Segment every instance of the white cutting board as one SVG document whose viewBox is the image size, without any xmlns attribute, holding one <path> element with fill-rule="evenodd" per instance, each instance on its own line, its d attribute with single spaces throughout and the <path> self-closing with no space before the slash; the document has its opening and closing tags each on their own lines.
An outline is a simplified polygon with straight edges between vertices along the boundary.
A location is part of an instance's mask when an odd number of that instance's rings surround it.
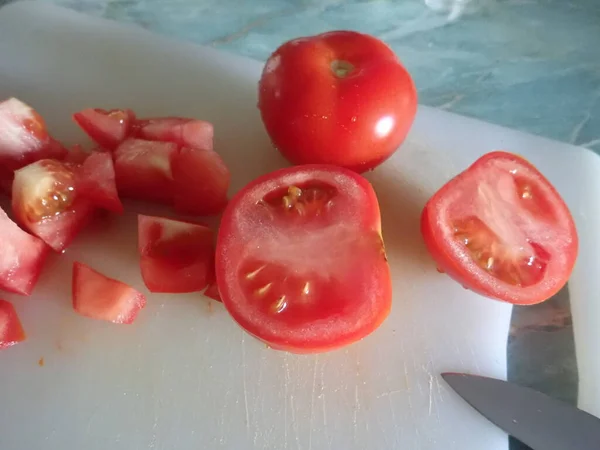
<svg viewBox="0 0 600 450">
<path fill-rule="evenodd" d="M 592 152 L 422 107 L 410 136 L 395 157 L 368 176 L 379 195 L 383 217 L 383 230 L 394 278 L 394 310 L 381 328 L 360 343 L 329 354 L 298 356 L 270 350 L 238 329 L 221 305 L 198 295 L 149 295 L 147 307 L 133 326 L 119 326 L 76 316 L 70 305 L 70 267 L 77 258 L 144 291 L 137 264 L 135 210 L 83 234 L 65 255 L 53 258 L 31 298 L 4 296 L 14 301 L 30 337 L 27 342 L 0 353 L 0 448 L 14 450 L 59 449 L 63 450 L 324 449 L 507 450 L 507 437 L 460 400 L 439 377 L 441 370 L 465 371 L 503 378 L 506 374 L 506 346 L 511 306 L 479 297 L 437 273 L 422 244 L 418 224 L 420 210 L 432 192 L 486 151 L 501 147 L 524 154 L 554 182 L 573 210 L 581 237 L 581 253 L 571 285 L 580 375 L 581 406 L 600 415 L 600 393 L 593 381 L 600 378 L 599 350 L 591 350 L 600 340 L 600 280 L 597 259 L 600 241 L 595 233 L 600 227 L 600 159 Z M 171 41 L 139 30 L 38 3 L 19 3 L 0 9 L 0 97 L 17 96 L 37 107 L 58 137 L 72 143 L 83 138 L 68 116 L 82 107 L 131 107 L 141 115 L 185 115 L 211 120 L 216 126 L 216 147 L 232 170 L 232 193 L 258 175 L 286 164 L 270 146 L 256 108 L 256 86 L 262 64 L 192 45 Z M 147 206 L 129 204 L 131 209 L 158 212 Z"/>
</svg>

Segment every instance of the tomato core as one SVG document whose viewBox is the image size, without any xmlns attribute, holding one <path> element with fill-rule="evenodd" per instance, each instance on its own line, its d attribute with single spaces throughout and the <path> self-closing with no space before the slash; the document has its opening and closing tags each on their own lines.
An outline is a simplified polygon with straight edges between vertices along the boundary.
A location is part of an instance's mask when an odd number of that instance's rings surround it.
<svg viewBox="0 0 600 450">
<path fill-rule="evenodd" d="M 347 61 L 343 60 L 334 60 L 331 64 L 331 69 L 335 76 L 341 79 L 345 78 L 351 74 L 355 69 L 354 65 Z"/>
</svg>

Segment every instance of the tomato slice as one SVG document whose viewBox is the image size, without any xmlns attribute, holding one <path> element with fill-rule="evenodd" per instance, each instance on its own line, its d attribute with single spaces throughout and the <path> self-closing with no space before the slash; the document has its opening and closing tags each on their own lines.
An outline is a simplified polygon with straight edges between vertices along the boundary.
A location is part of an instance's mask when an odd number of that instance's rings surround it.
<svg viewBox="0 0 600 450">
<path fill-rule="evenodd" d="M 172 142 L 184 147 L 190 147 L 199 149 L 212 150 L 214 134 L 213 125 L 209 122 L 195 119 L 178 117 L 163 117 L 159 118 L 144 119 L 136 121 L 133 128 L 133 134 L 137 137 L 142 139 L 169 142 Z"/>
<path fill-rule="evenodd" d="M 138 233 L 141 271 L 144 282 L 151 292 L 159 292 L 178 293 L 202 291 L 213 277 L 214 265 L 214 257 L 213 234 L 211 230 L 203 225 L 159 217 L 138 215 Z"/>
<path fill-rule="evenodd" d="M 376 195 L 368 181 L 354 172 L 332 166 L 309 165 L 283 169 L 258 178 L 235 195 L 223 214 L 216 247 L 216 274 L 219 292 L 226 308 L 239 325 L 274 348 L 300 353 L 317 352 L 337 348 L 362 338 L 377 328 L 388 315 L 391 305 L 391 280 L 380 229 L 380 214 Z"/>
<path fill-rule="evenodd" d="M 27 230 L 41 239 L 56 251 L 62 252 L 88 222 L 94 209 L 89 200 L 78 195 L 76 175 L 73 169 L 66 164 L 52 160 L 41 160 L 16 171 L 13 186 L 12 206 L 17 222 Z"/>
<path fill-rule="evenodd" d="M 217 153 L 211 150 L 183 147 L 172 161 L 172 171 L 174 182 L 174 207 L 176 211 L 183 213 L 203 216 L 221 213 L 228 201 L 227 194 L 230 183 L 230 173 L 224 162 Z"/>
<path fill-rule="evenodd" d="M 97 206 L 112 212 L 121 213 L 125 210 L 119 198 L 116 183 L 115 172 L 111 153 L 92 152 L 83 162 L 81 166 L 77 171 L 77 187 L 82 196 L 88 198 L 91 202 Z"/>
<path fill-rule="evenodd" d="M 499 151 L 486 154 L 440 189 L 428 202 L 423 210 L 421 228 L 427 248 L 437 263 L 439 268 L 466 287 L 485 296 L 515 304 L 532 304 L 544 301 L 559 291 L 566 283 L 572 271 L 578 252 L 578 238 L 574 222 L 567 206 L 551 183 L 531 164 L 517 155 Z"/>
<path fill-rule="evenodd" d="M 0 300 L 0 349 L 4 349 L 14 345 L 25 340 L 26 336 L 24 330 L 13 305 L 5 300 Z"/>
<path fill-rule="evenodd" d="M 178 152 L 177 144 L 136 139 L 127 139 L 115 151 L 114 160 L 117 186 L 120 196 L 136 199 L 171 204 L 173 197 L 173 176 L 171 166 L 172 159 Z"/>
<path fill-rule="evenodd" d="M 139 312 L 146 304 L 146 299 L 144 295 L 133 288 L 117 280 L 108 277 L 80 262 L 75 262 L 73 266 L 72 292 L 73 298 L 73 307 L 75 311 L 84 316 L 96 319 L 109 321 L 120 324 L 129 324 L 133 323 Z"/>
<path fill-rule="evenodd" d="M 27 233 L 11 220 L 5 212 L 0 207 L 0 289 L 24 295 L 29 295 L 37 282 L 48 253 L 49 248 L 42 240 Z"/>
<path fill-rule="evenodd" d="M 0 164 L 4 169 L 13 171 L 38 160 L 48 158 L 55 158 L 60 159 L 66 155 L 66 151 L 63 146 L 49 135 L 45 122 L 35 110 L 26 104 L 15 98 L 11 98 L 0 103 L 0 151 Z"/>
<path fill-rule="evenodd" d="M 127 138 L 135 120 L 135 116 L 134 112 L 128 109 L 118 109 L 106 110 L 95 108 L 89 108 L 73 114 L 73 119 L 83 130 L 87 134 L 98 144 L 107 149 L 113 150 L 123 141 Z"/>
</svg>

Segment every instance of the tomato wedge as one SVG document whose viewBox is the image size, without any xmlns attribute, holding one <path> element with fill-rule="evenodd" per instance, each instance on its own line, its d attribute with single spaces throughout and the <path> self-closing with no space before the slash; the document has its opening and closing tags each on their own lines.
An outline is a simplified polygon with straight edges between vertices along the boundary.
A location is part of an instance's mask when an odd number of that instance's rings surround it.
<svg viewBox="0 0 600 450">
<path fill-rule="evenodd" d="M 132 135 L 142 139 L 158 141 L 171 142 L 180 146 L 208 150 L 212 150 L 214 134 L 213 125 L 209 122 L 195 119 L 178 117 L 162 117 L 156 118 L 137 120 L 134 125 Z"/>
<path fill-rule="evenodd" d="M 5 300 L 0 300 L 0 349 L 4 349 L 14 345 L 25 340 L 26 336 L 21 323 L 15 310 L 12 304 Z"/>
<path fill-rule="evenodd" d="M 171 204 L 173 197 L 173 176 L 171 166 L 171 161 L 178 152 L 177 144 L 136 139 L 127 139 L 115 150 L 114 159 L 117 187 L 120 195 L 129 198 Z"/>
<path fill-rule="evenodd" d="M 209 284 L 204 293 L 205 296 L 220 302 L 222 302 L 221 296 L 220 296 L 216 282 L 212 282 L 214 283 Z"/>
<path fill-rule="evenodd" d="M 108 277 L 80 262 L 75 262 L 73 266 L 72 292 L 73 298 L 73 307 L 75 311 L 84 316 L 91 318 L 108 321 L 120 324 L 129 324 L 133 323 L 139 312 L 146 304 L 146 299 L 144 295 L 133 288 L 117 280 Z"/>
<path fill-rule="evenodd" d="M 204 216 L 218 214 L 224 209 L 228 201 L 227 194 L 230 182 L 230 173 L 224 162 L 218 154 L 212 150 L 183 147 L 174 158 L 172 162 L 172 171 L 174 182 L 173 188 L 174 196 L 174 209 L 180 213 Z"/>
<path fill-rule="evenodd" d="M 94 205 L 112 212 L 121 213 L 125 210 L 118 194 L 115 173 L 112 157 L 109 153 L 92 152 L 83 162 L 77 170 L 77 187 L 81 196 L 85 197 L 91 201 Z"/>
<path fill-rule="evenodd" d="M 20 229 L 17 224 L 12 221 L 0 207 L 0 289 L 28 296 L 32 291 L 38 279 L 50 248 L 41 240 Z"/>
<path fill-rule="evenodd" d="M 41 239 L 58 252 L 62 252 L 88 222 L 94 209 L 89 200 L 78 195 L 77 188 L 76 174 L 70 166 L 54 160 L 41 160 L 16 171 L 13 186 L 12 206 L 17 222 L 27 230 Z"/>
<path fill-rule="evenodd" d="M 98 144 L 107 149 L 113 150 L 123 141 L 127 138 L 135 120 L 135 116 L 134 112 L 128 109 L 119 109 L 105 110 L 97 108 L 89 108 L 73 114 L 73 118 L 78 125 Z"/>
<path fill-rule="evenodd" d="M 391 280 L 380 229 L 380 215 L 376 194 L 366 179 L 348 170 L 326 165 L 308 165 L 283 169 L 263 176 L 252 182 L 235 195 L 223 214 L 216 247 L 216 272 L 218 291 L 227 310 L 242 328 L 274 348 L 299 353 L 326 351 L 351 343 L 366 336 L 378 327 L 388 315 L 391 305 Z"/>
<path fill-rule="evenodd" d="M 564 286 L 572 271 L 578 252 L 578 238 L 574 222 L 567 206 L 551 183 L 531 164 L 519 156 L 499 151 L 486 154 L 441 188 L 427 203 L 422 213 L 421 230 L 427 247 L 440 269 L 466 287 L 484 296 L 516 304 L 533 304 L 547 300 Z"/>
<path fill-rule="evenodd" d="M 211 230 L 203 225 L 159 217 L 138 215 L 138 241 L 141 271 L 144 282 L 151 292 L 159 292 L 178 293 L 202 291 L 213 277 L 214 265 L 214 255 L 213 234 Z"/>
</svg>

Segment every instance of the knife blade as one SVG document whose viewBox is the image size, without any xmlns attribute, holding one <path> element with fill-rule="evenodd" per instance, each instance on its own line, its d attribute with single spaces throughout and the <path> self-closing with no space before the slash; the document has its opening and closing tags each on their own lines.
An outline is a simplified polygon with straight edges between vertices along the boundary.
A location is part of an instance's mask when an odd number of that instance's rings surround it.
<svg viewBox="0 0 600 450">
<path fill-rule="evenodd" d="M 442 377 L 457 393 L 482 415 L 509 434 L 535 450 L 600 450 L 600 419 L 572 406 L 534 390 L 505 381 L 481 376 L 456 373 L 443 373 Z"/>
</svg>

